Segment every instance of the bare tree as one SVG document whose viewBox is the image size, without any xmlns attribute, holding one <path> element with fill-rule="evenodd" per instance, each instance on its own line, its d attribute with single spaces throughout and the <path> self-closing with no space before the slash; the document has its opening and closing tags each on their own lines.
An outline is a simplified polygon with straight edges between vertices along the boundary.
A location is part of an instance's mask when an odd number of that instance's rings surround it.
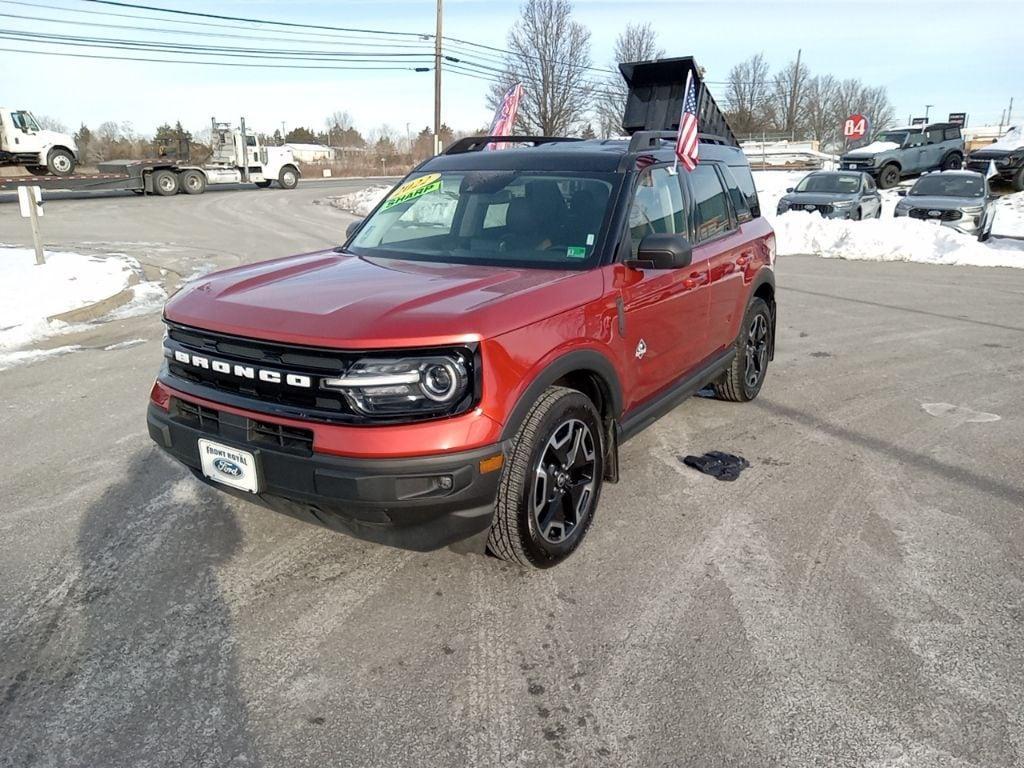
<svg viewBox="0 0 1024 768">
<path fill-rule="evenodd" d="M 737 65 L 733 66 L 728 75 L 726 95 L 727 117 L 734 131 L 742 135 L 755 133 L 763 128 L 765 110 L 769 97 L 769 67 L 763 53 L 758 53 Z"/>
<path fill-rule="evenodd" d="M 624 31 L 616 39 L 613 61 L 609 67 L 616 70 L 619 63 L 626 62 L 645 61 L 664 57 L 664 49 L 657 46 L 657 32 L 650 22 L 642 24 L 628 24 Z M 620 134 L 628 90 L 625 82 L 621 75 L 616 74 L 609 76 L 595 100 L 595 117 L 598 124 L 598 133 L 605 138 Z"/>
<path fill-rule="evenodd" d="M 851 78 L 842 81 L 838 84 L 833 107 L 833 121 L 838 128 L 848 116 L 856 113 L 863 114 L 868 117 L 872 134 L 890 127 L 894 119 L 894 109 L 888 97 L 887 90 L 883 87 L 867 87 L 860 80 Z M 871 137 L 865 137 L 866 142 Z"/>
<path fill-rule="evenodd" d="M 799 125 L 804 135 L 819 142 L 823 145 L 833 145 L 840 129 L 835 113 L 835 103 L 840 85 L 832 75 L 822 75 L 809 78 L 806 83 Z"/>
<path fill-rule="evenodd" d="M 491 89 L 487 103 L 496 109 L 509 87 L 518 82 L 523 83 L 524 90 L 516 120 L 516 131 L 549 135 L 569 135 L 582 120 L 590 104 L 593 87 L 585 76 L 590 63 L 590 33 L 585 27 L 572 19 L 572 3 L 568 0 L 526 0 L 521 9 L 521 17 L 509 32 L 507 45 L 510 52 L 505 59 L 505 70 Z"/>
<path fill-rule="evenodd" d="M 325 126 L 328 131 L 346 131 L 354 126 L 354 122 L 349 112 L 342 110 L 331 113 L 325 120 Z"/>
<path fill-rule="evenodd" d="M 37 115 L 36 119 L 42 129 L 63 133 L 67 133 L 66 125 L 58 119 L 45 115 Z"/>
</svg>

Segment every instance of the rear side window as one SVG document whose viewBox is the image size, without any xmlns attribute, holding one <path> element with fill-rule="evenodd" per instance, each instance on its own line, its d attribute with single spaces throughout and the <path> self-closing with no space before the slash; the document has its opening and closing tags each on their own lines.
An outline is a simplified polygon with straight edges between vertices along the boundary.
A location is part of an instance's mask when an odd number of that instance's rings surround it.
<svg viewBox="0 0 1024 768">
<path fill-rule="evenodd" d="M 675 178 L 664 168 L 652 168 L 645 171 L 640 175 L 629 217 L 632 255 L 636 257 L 641 240 L 649 234 L 662 233 L 671 233 L 688 235 L 683 198 L 680 187 Z"/>
<path fill-rule="evenodd" d="M 713 165 L 701 163 L 689 176 L 696 212 L 696 226 L 697 242 L 702 242 L 727 232 L 732 228 L 726 191 Z"/>
<path fill-rule="evenodd" d="M 957 140 L 961 138 L 961 133 L 959 127 L 953 126 L 945 129 L 944 136 L 945 140 Z"/>
<path fill-rule="evenodd" d="M 755 185 L 749 165 L 732 165 L 727 168 L 737 183 L 739 188 L 746 200 L 747 206 L 753 218 L 760 217 L 760 210 L 759 201 Z"/>
<path fill-rule="evenodd" d="M 926 132 L 927 139 L 929 144 L 940 143 L 944 140 L 944 129 L 940 128 L 933 128 Z"/>
<path fill-rule="evenodd" d="M 740 191 L 737 181 L 728 166 L 721 166 L 721 169 L 737 220 L 740 224 L 749 221 L 753 218 L 745 195 Z"/>
</svg>

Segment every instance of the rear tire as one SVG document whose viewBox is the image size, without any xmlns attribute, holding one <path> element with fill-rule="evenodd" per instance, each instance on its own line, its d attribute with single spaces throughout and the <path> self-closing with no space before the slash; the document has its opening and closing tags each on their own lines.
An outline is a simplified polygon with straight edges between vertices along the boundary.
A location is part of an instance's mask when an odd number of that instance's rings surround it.
<svg viewBox="0 0 1024 768">
<path fill-rule="evenodd" d="M 943 160 L 940 169 L 944 171 L 961 169 L 963 164 L 963 156 L 955 152 L 946 156 Z"/>
<path fill-rule="evenodd" d="M 75 171 L 76 161 L 74 155 L 69 151 L 59 148 L 55 148 L 50 151 L 47 158 L 47 168 L 50 173 L 56 176 L 69 176 Z"/>
<path fill-rule="evenodd" d="M 181 191 L 189 195 L 199 195 L 205 192 L 207 185 L 207 180 L 204 174 L 196 170 L 188 170 L 181 173 L 179 177 L 179 186 Z"/>
<path fill-rule="evenodd" d="M 546 568 L 560 563 L 578 548 L 592 522 L 599 500 L 604 472 L 603 432 L 600 416 L 590 399 L 577 390 L 554 386 L 546 389 L 531 410 L 517 433 L 504 466 L 488 541 L 489 552 L 502 559 L 525 567 Z"/>
<path fill-rule="evenodd" d="M 767 371 L 771 349 L 771 341 L 773 332 L 771 313 L 766 301 L 756 296 L 748 306 L 740 331 L 734 344 L 735 355 L 730 366 L 713 385 L 716 397 L 721 400 L 736 402 L 746 402 L 755 398 L 762 387 Z"/>
<path fill-rule="evenodd" d="M 169 170 L 158 170 L 151 176 L 153 190 L 159 195 L 164 196 L 174 196 L 179 190 L 179 184 L 177 175 L 173 172 Z"/>
<path fill-rule="evenodd" d="M 44 176 L 49 174 L 49 169 L 44 165 L 33 165 L 31 166 L 26 166 L 26 170 L 30 173 L 35 176 Z"/>
<path fill-rule="evenodd" d="M 291 166 L 287 166 L 282 168 L 279 174 L 278 182 L 281 187 L 288 190 L 296 188 L 298 181 L 298 170 Z"/>
<path fill-rule="evenodd" d="M 878 177 L 877 184 L 880 189 L 888 189 L 896 186 L 900 180 L 900 172 L 898 167 L 894 164 L 888 164 L 882 168 Z"/>
</svg>

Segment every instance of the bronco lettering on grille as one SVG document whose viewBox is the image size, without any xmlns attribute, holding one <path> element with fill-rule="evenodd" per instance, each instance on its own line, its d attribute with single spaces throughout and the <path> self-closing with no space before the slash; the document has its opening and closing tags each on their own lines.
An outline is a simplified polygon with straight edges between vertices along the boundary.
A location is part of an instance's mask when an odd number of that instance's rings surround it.
<svg viewBox="0 0 1024 768">
<path fill-rule="evenodd" d="M 273 384 L 279 384 L 283 383 L 289 386 L 301 388 L 311 388 L 312 381 L 310 376 L 290 373 L 284 373 L 271 369 L 266 369 L 219 360 L 178 350 L 174 350 L 174 359 L 180 363 L 240 378 L 260 381 Z"/>
</svg>

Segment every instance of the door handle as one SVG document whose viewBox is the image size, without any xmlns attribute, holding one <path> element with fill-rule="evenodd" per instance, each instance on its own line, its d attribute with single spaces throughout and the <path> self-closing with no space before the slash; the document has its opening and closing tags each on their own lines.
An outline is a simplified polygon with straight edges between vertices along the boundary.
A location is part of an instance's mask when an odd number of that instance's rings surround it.
<svg viewBox="0 0 1024 768">
<path fill-rule="evenodd" d="M 708 277 L 707 273 L 695 272 L 683 280 L 684 289 L 692 289 L 708 281 Z"/>
</svg>

